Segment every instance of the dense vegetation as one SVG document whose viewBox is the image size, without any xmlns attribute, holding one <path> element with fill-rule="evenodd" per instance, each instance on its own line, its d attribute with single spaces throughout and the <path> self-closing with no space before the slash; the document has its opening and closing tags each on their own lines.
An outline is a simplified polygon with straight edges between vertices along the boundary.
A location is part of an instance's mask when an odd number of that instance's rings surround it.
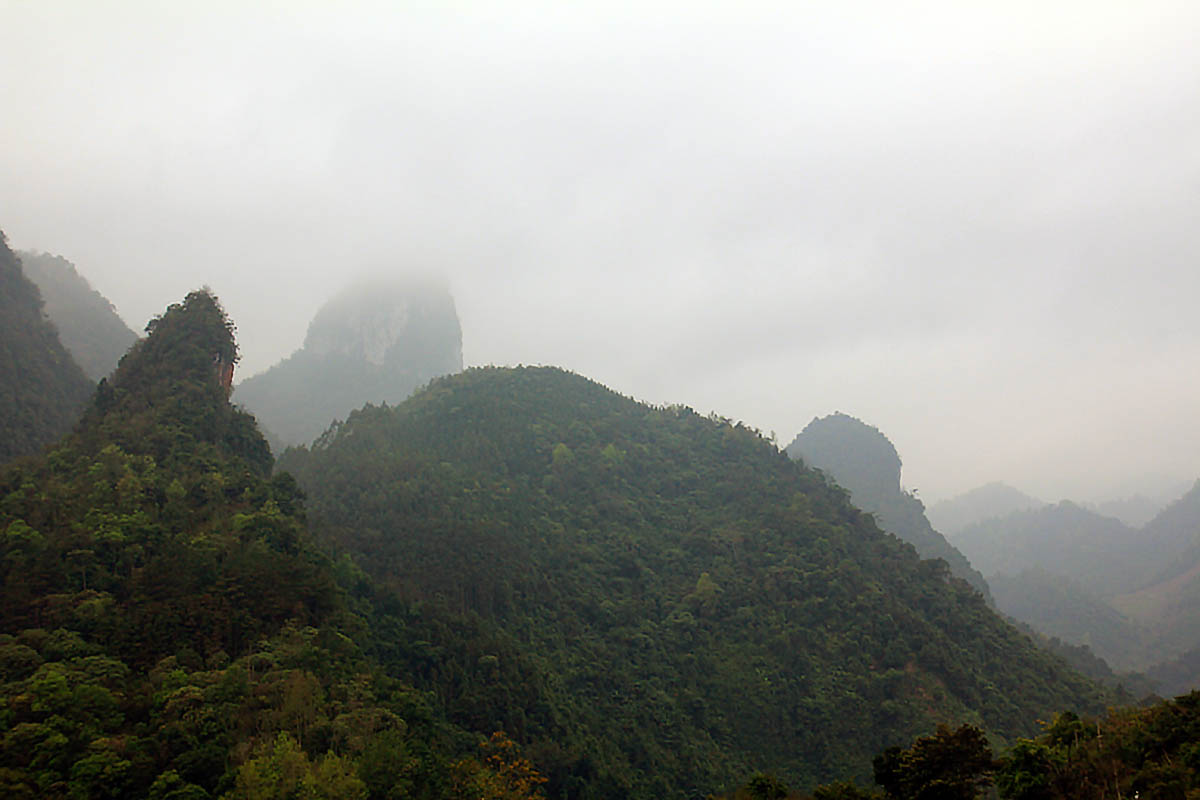
<svg viewBox="0 0 1200 800">
<path fill-rule="evenodd" d="M 470 727 L 502 727 L 523 743 L 549 776 L 552 797 L 674 797 L 730 786 L 757 769 L 770 768 L 799 786 L 834 777 L 867 776 L 874 753 L 947 721 L 977 721 L 1002 739 L 1033 733 L 1033 721 L 1062 707 L 1097 707 L 1111 698 L 998 618 L 974 589 L 950 576 L 941 561 L 921 561 L 911 547 L 884 533 L 821 475 L 792 461 L 753 430 L 678 407 L 650 408 L 559 369 L 479 369 L 438 381 L 397 408 L 363 408 L 308 449 L 289 451 L 280 462 L 308 491 L 314 529 L 350 550 L 370 574 L 399 592 L 416 610 L 409 629 L 425 626 L 423 641 L 397 645 L 424 687 L 441 697 L 452 719 Z"/>
<path fill-rule="evenodd" d="M 326 304 L 311 321 L 303 348 L 263 373 L 249 378 L 238 386 L 235 399 L 256 415 L 277 450 L 281 445 L 310 443 L 336 420 L 367 403 L 398 403 L 432 378 L 462 370 L 462 343 L 461 330 L 453 299 L 444 286 L 410 279 L 405 281 L 376 281 L 353 287 Z"/>
<path fill-rule="evenodd" d="M 27 276 L 38 286 L 45 302 L 45 311 L 58 330 L 63 344 L 90 379 L 95 382 L 109 375 L 137 337 L 117 314 L 111 303 L 91 286 L 70 261 L 48 253 L 20 252 L 20 257 Z"/>
<path fill-rule="evenodd" d="M 24 274 L 21 262 L 9 248 L 4 234 L 0 230 L 0 465 L 19 456 L 33 454 L 65 433 L 75 421 L 94 387 L 60 342 L 56 328 L 45 318 L 40 291 Z"/>
<path fill-rule="evenodd" d="M 1060 709 L 1095 710 L 1113 699 L 1001 621 L 969 587 L 879 528 L 823 476 L 789 460 L 754 431 L 678 407 L 652 409 L 556 369 L 478 370 L 436 382 L 398 408 L 368 407 L 286 460 L 312 492 L 315 539 L 296 480 L 273 464 L 252 417 L 229 404 L 223 377 L 238 355 L 231 324 L 213 297 L 202 290 L 166 310 L 99 389 L 74 430 L 46 453 L 0 470 L 0 796 L 16 798 L 477 798 L 481 799 L 691 797 L 737 787 L 736 798 L 800 796 L 786 786 L 812 787 L 816 800 L 867 798 L 872 776 L 889 798 L 972 797 L 992 783 L 1003 798 L 1108 797 L 1112 792 L 1181 798 L 1196 789 L 1197 696 L 1096 720 L 1061 714 L 1039 737 L 1035 720 Z"/>
<path fill-rule="evenodd" d="M 1056 715 L 1036 738 L 1022 739 L 996 759 L 984 733 L 974 726 L 940 727 L 933 734 L 916 738 L 909 747 L 890 747 L 874 758 L 874 779 L 880 789 L 866 789 L 843 780 L 819 787 L 810 795 L 793 792 L 775 776 L 758 774 L 731 796 L 731 800 L 783 800 L 787 798 L 823 800 L 966 800 L 986 796 L 992 786 L 1001 800 L 1116 800 L 1123 797 L 1159 800 L 1190 800 L 1200 795 L 1200 691 L 1148 707 L 1114 710 L 1103 716 L 1082 718 L 1069 711 Z"/>
<path fill-rule="evenodd" d="M 923 558 L 940 558 L 946 561 L 952 574 L 967 581 L 987 598 L 990 592 L 983 575 L 929 523 L 920 500 L 902 488 L 900 480 L 902 464 L 896 449 L 883 433 L 876 428 L 846 414 L 837 413 L 811 421 L 786 449 L 789 455 L 825 472 L 850 492 L 851 500 L 859 507 L 873 514 L 880 527 L 913 545 Z"/>
<path fill-rule="evenodd" d="M 994 776 L 1002 798 L 1017 800 L 1094 800 L 1124 797 L 1159 798 L 1163 800 L 1192 798 L 1200 794 L 1200 693 L 1193 693 L 1148 708 L 1116 710 L 1101 718 L 1081 718 L 1069 712 L 1058 715 L 1039 737 L 1017 743 L 1001 762 Z"/>
<path fill-rule="evenodd" d="M 230 324 L 212 296 L 197 291 L 156 319 L 113 376 L 102 383 L 80 426 L 46 455 L 0 472 L 0 795 L 9 798 L 257 798 L 528 797 L 541 780 L 507 737 L 496 735 L 480 753 L 476 738 L 441 722 L 429 699 L 380 667 L 374 630 L 394 629 L 381 597 L 364 588 L 359 571 L 316 552 L 306 533 L 299 494 L 288 475 L 270 478 L 271 456 L 251 417 L 229 405 L 219 372 L 238 357 Z M 338 582 L 360 588 L 349 597 Z"/>
</svg>

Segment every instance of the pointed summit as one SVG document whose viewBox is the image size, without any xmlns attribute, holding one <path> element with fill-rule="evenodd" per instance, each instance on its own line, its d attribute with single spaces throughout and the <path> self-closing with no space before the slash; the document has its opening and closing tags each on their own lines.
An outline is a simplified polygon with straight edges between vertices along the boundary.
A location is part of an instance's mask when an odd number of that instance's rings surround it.
<svg viewBox="0 0 1200 800">
<path fill-rule="evenodd" d="M 239 356 L 232 323 L 211 291 L 204 289 L 191 292 L 181 303 L 174 304 L 147 325 L 148 337 L 137 342 L 121 361 L 111 380 L 102 381 L 81 433 L 85 441 L 114 442 L 127 452 L 149 454 L 162 461 L 184 451 L 178 445 L 184 440 L 202 450 L 212 448 L 243 458 L 262 474 L 268 472 L 273 460 L 252 416 L 232 406 L 228 400 L 233 371 Z"/>
<path fill-rule="evenodd" d="M 940 558 L 946 561 L 954 575 L 965 580 L 990 600 L 988 586 L 981 573 L 972 567 L 965 556 L 930 525 L 920 500 L 901 487 L 902 462 L 894 445 L 879 429 L 841 412 L 811 421 L 786 449 L 789 456 L 828 473 L 837 483 L 848 490 L 855 505 L 875 515 L 880 527 L 914 546 L 922 558 Z"/>
</svg>

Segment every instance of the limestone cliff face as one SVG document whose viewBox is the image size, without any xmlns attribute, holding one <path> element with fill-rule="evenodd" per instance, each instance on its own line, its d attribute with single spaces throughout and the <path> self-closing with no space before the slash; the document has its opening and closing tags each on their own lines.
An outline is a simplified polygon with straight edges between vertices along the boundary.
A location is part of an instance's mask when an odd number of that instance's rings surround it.
<svg viewBox="0 0 1200 800">
<path fill-rule="evenodd" d="M 351 287 L 326 304 L 311 321 L 303 347 L 287 359 L 238 385 L 234 399 L 256 415 L 275 446 L 309 443 L 326 430 L 333 421 L 368 403 L 398 403 L 434 377 L 462 371 L 462 333 L 453 298 L 444 285 L 426 279 L 374 280 Z"/>
<path fill-rule="evenodd" d="M 460 371 L 462 367 L 461 330 L 453 298 L 445 287 L 430 281 L 408 280 L 395 282 L 369 282 L 350 288 L 324 306 L 310 323 L 303 349 L 314 356 L 347 358 L 376 366 L 431 373 L 428 377 Z"/>
</svg>

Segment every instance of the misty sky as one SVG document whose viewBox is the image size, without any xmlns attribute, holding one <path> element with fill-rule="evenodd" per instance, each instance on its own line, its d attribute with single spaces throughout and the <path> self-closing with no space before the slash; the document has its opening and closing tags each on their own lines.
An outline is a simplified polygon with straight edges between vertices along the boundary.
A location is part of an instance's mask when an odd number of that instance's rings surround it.
<svg viewBox="0 0 1200 800">
<path fill-rule="evenodd" d="M 929 502 L 998 478 L 1044 498 L 1098 499 L 1200 478 L 1200 2 L 695 3 L 191 3 L 0 0 L 0 224 L 14 246 L 68 256 L 135 328 L 194 287 L 210 284 L 238 324 L 245 377 L 295 350 L 319 304 L 362 271 L 443 270 L 457 298 L 468 364 L 557 363 L 648 402 L 681 402 L 775 432 L 783 446 L 813 417 L 841 410 L 880 427 L 905 459 L 904 483 Z"/>
</svg>

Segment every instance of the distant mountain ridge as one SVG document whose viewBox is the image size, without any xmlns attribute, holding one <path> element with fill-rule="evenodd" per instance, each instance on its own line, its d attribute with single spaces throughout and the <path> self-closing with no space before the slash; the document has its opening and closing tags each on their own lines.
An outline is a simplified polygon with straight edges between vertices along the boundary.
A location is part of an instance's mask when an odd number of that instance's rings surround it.
<svg viewBox="0 0 1200 800">
<path fill-rule="evenodd" d="M 943 558 L 953 574 L 967 581 L 986 597 L 990 597 L 987 583 L 980 571 L 964 555 L 929 523 L 920 500 L 903 489 L 900 481 L 902 462 L 894 446 L 880 430 L 841 412 L 815 419 L 785 448 L 788 456 L 828 473 L 840 485 L 848 490 L 855 505 L 873 514 L 881 528 L 912 544 L 923 558 Z"/>
<path fill-rule="evenodd" d="M 1045 505 L 1044 501 L 1034 498 L 1007 484 L 1000 482 L 993 482 L 968 491 L 955 497 L 932 504 L 926 511 L 927 516 L 933 526 L 947 536 L 952 536 L 968 526 L 988 519 L 1006 516 L 1014 512 L 1029 510 Z"/>
<path fill-rule="evenodd" d="M 1131 590 L 1152 577 L 1135 530 L 1114 518 L 1106 517 L 1070 501 L 1061 502 L 982 521 L 959 530 L 953 541 L 981 571 L 988 575 L 1001 572 L 1015 574 L 1027 569 L 1038 569 L 1073 579 L 1094 590 L 1102 584 L 1109 595 Z"/>
<path fill-rule="evenodd" d="M 55 324 L 64 345 L 92 381 L 98 381 L 112 373 L 119 361 L 138 338 L 117 313 L 111 302 L 92 287 L 72 263 L 63 257 L 43 252 L 20 252 L 20 256 L 27 275 L 39 288 L 45 303 L 45 312 Z"/>
<path fill-rule="evenodd" d="M 462 333 L 453 298 L 445 286 L 433 280 L 403 278 L 374 280 L 351 287 L 322 307 L 311 322 L 302 348 L 288 358 L 237 386 L 234 398 L 257 417 L 275 446 L 311 443 L 336 420 L 344 419 L 351 411 L 367 403 L 398 403 L 432 378 L 462 370 Z"/>
<path fill-rule="evenodd" d="M 1076 580 L 1037 569 L 1027 569 L 1015 574 L 1000 573 L 987 576 L 998 609 L 1043 634 L 1076 645 L 1086 645 L 1098 656 L 1119 670 L 1138 669 L 1147 667 L 1154 659 L 1138 658 L 1138 654 L 1146 652 L 1151 638 L 1149 630 L 1120 612 L 1093 591 L 1086 589 Z"/>
<path fill-rule="evenodd" d="M 9 248 L 4 234 L 0 230 L 0 463 L 25 455 L 32 455 L 68 431 L 81 412 L 93 389 L 93 385 L 60 341 L 58 331 L 45 314 L 40 290 L 25 274 L 21 261 Z"/>
<path fill-rule="evenodd" d="M 1200 482 L 1139 529 L 1069 501 L 979 521 L 959 531 L 953 540 L 988 577 L 999 609 L 1043 632 L 1075 644 L 1087 644 L 1119 670 L 1137 669 L 1163 676 L 1167 686 L 1178 689 L 1189 670 L 1200 647 L 1200 617 L 1194 612 L 1200 605 Z"/>
</svg>

